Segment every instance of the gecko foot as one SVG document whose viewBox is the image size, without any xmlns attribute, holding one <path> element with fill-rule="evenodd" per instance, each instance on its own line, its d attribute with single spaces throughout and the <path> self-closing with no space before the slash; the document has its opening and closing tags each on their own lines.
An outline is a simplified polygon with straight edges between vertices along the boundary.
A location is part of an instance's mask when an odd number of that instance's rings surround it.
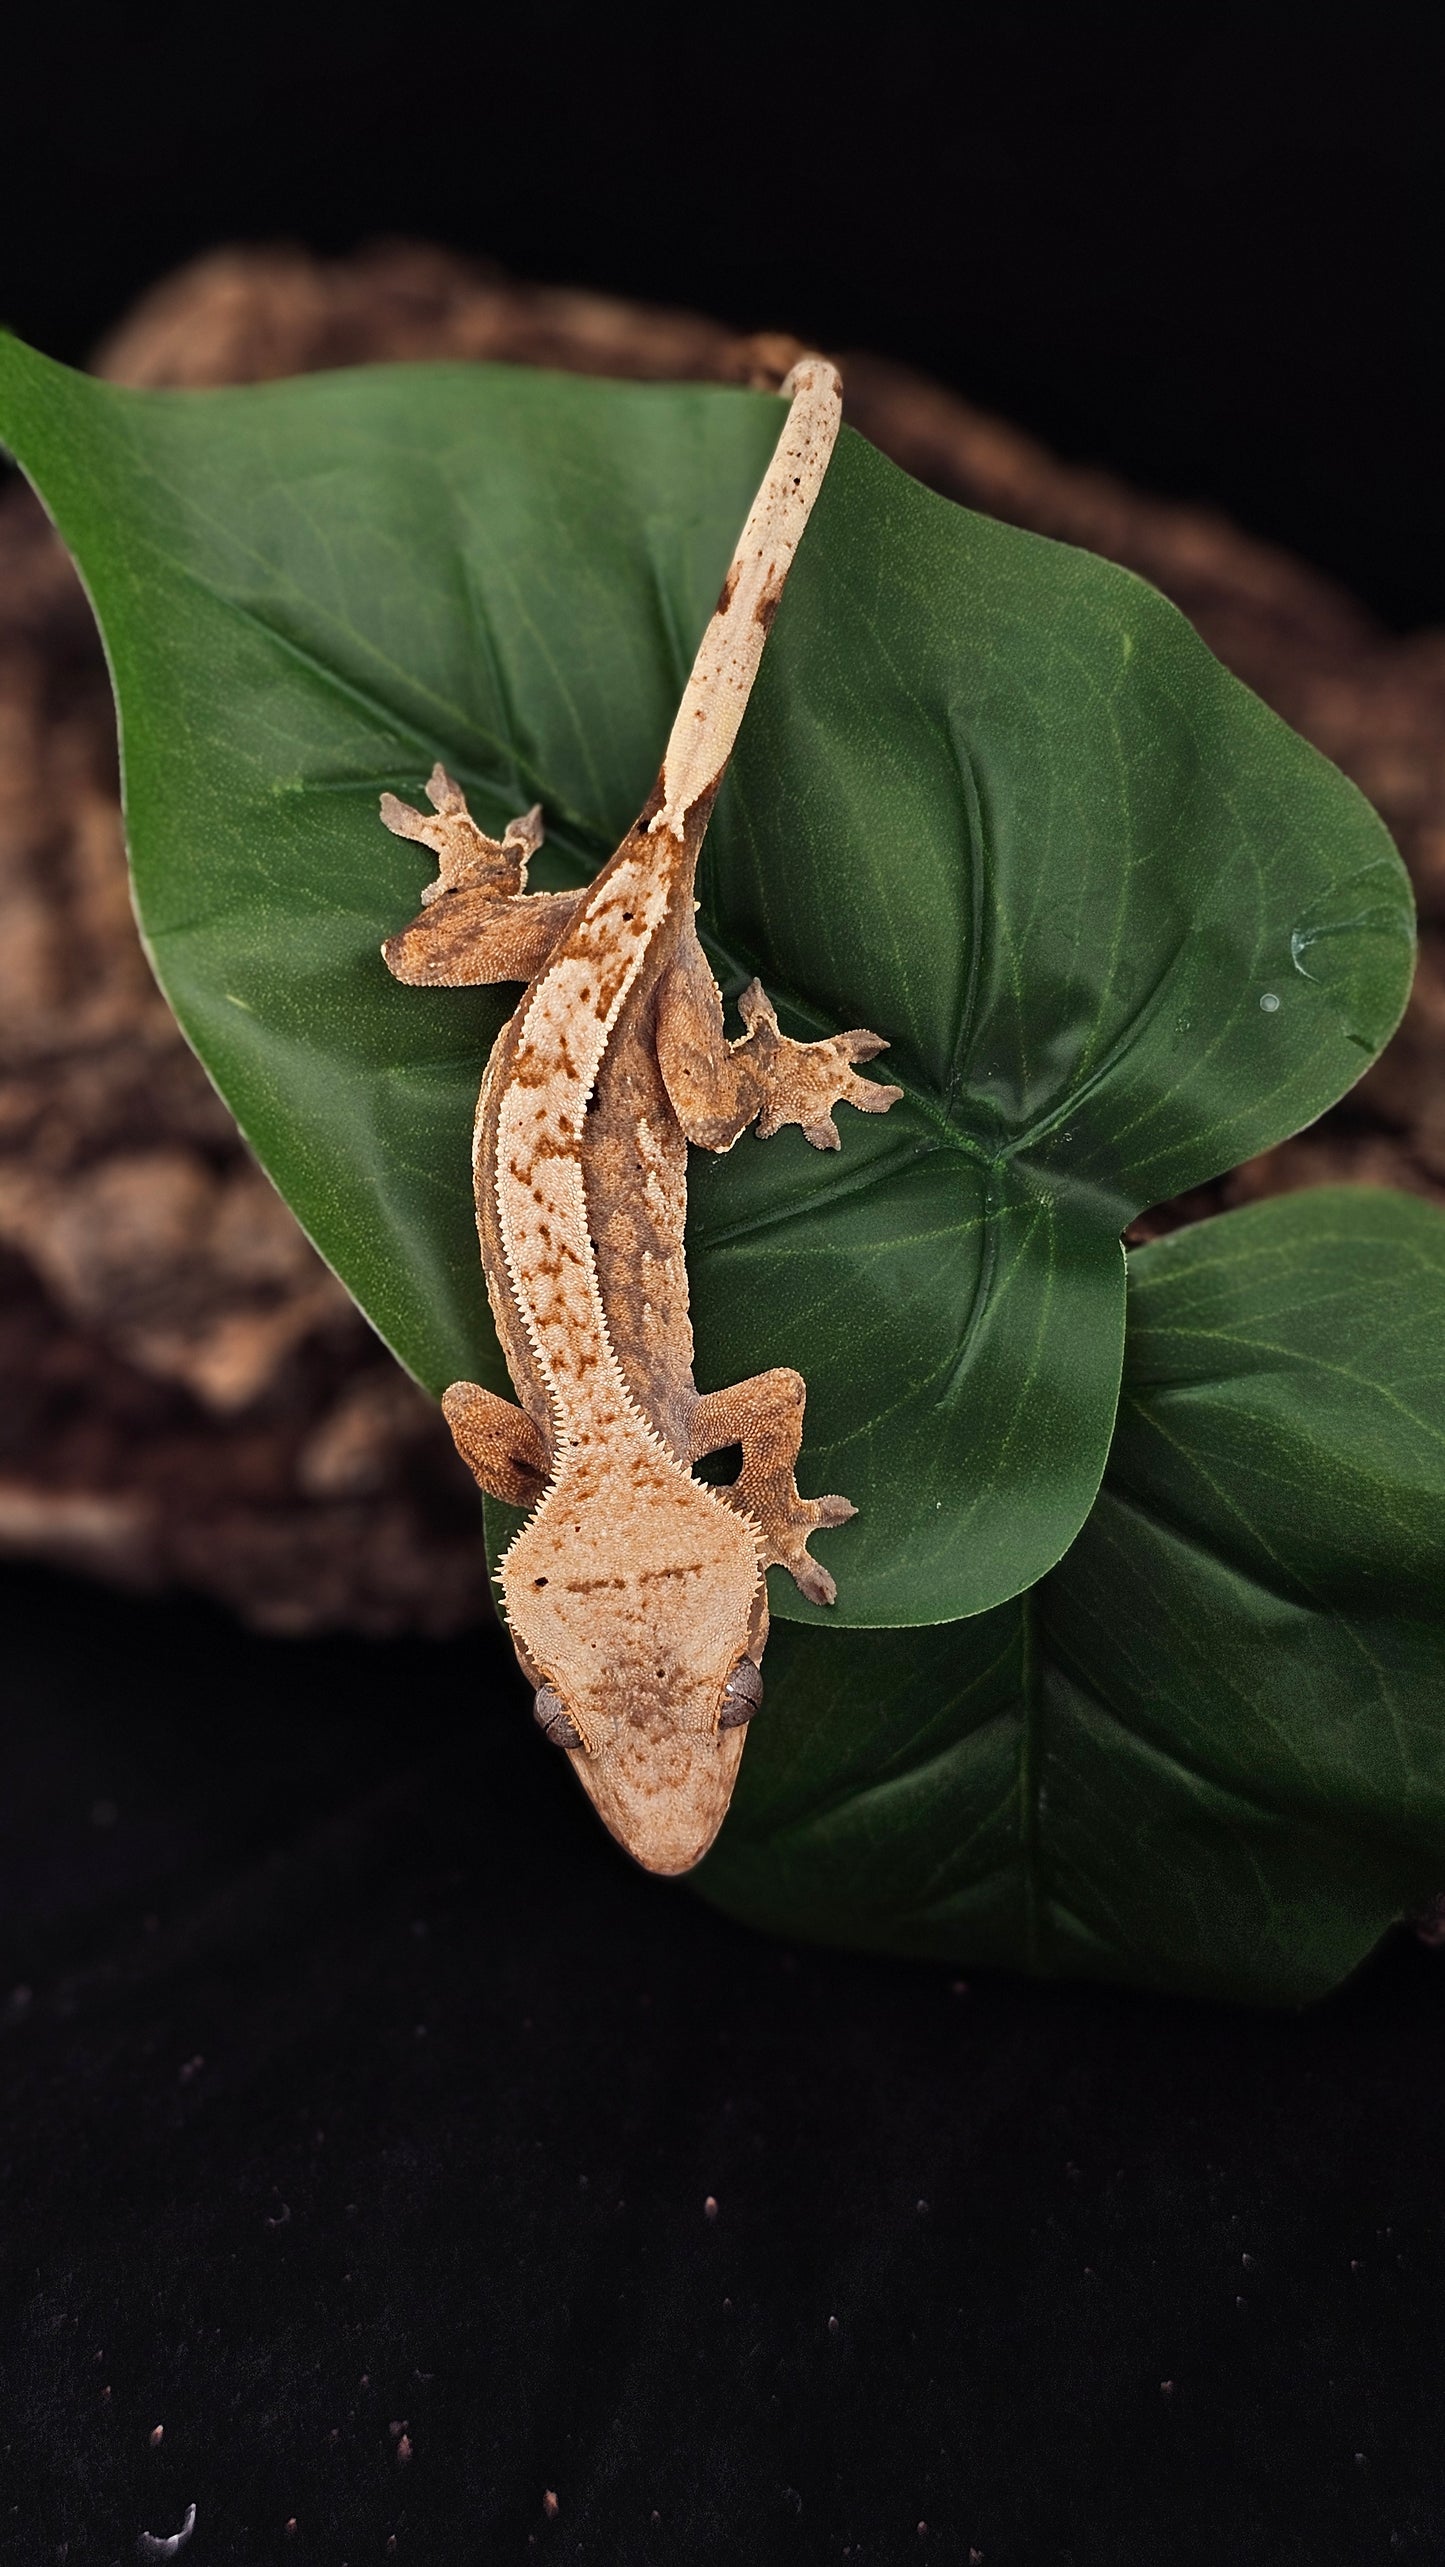
<svg viewBox="0 0 1445 2567">
<path fill-rule="evenodd" d="M 794 1485 L 787 1508 L 770 1509 L 764 1529 L 769 1552 L 769 1564 L 785 1567 L 806 1599 L 820 1605 L 832 1605 L 836 1600 L 836 1583 L 830 1572 L 807 1551 L 810 1533 L 848 1522 L 858 1510 L 845 1498 L 833 1495 L 810 1501 L 800 1498 Z"/>
<path fill-rule="evenodd" d="M 438 859 L 439 877 L 421 893 L 424 907 L 448 892 L 483 888 L 502 898 L 525 891 L 527 863 L 544 839 L 540 805 L 510 822 L 501 841 L 489 838 L 472 817 L 463 791 L 438 762 L 425 787 L 436 816 L 420 812 L 389 792 L 381 795 L 381 818 L 392 834 L 415 841 L 429 849 Z"/>
<path fill-rule="evenodd" d="M 802 1436 L 806 1388 L 801 1376 L 790 1368 L 779 1368 L 721 1391 L 700 1395 L 694 1415 L 693 1460 L 737 1443 L 742 1451 L 742 1466 L 734 1483 L 717 1493 L 754 1520 L 762 1531 L 765 1565 L 785 1567 L 807 1600 L 828 1605 L 837 1600 L 834 1577 L 807 1550 L 811 1534 L 849 1521 L 857 1511 L 847 1499 L 834 1494 L 808 1501 L 798 1491 L 794 1472 Z"/>
<path fill-rule="evenodd" d="M 800 1124 L 806 1139 L 819 1149 L 837 1149 L 841 1141 L 830 1109 L 843 1101 L 866 1113 L 884 1113 L 903 1096 L 903 1089 L 861 1079 L 851 1065 L 872 1059 L 888 1047 L 885 1039 L 866 1029 L 854 1029 L 812 1043 L 797 1043 L 780 1032 L 776 1013 L 756 978 L 741 995 L 737 1005 L 748 1033 L 743 1047 L 763 1087 L 764 1100 L 756 1127 L 759 1139 L 770 1139 L 787 1124 Z"/>
</svg>

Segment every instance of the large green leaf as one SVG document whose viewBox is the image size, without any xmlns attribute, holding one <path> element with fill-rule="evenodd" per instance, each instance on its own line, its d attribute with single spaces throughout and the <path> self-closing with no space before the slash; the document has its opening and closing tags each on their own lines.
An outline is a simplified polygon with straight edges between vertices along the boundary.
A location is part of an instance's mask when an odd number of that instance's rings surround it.
<svg viewBox="0 0 1445 2567">
<path fill-rule="evenodd" d="M 1393 1919 L 1445 1887 L 1445 1215 L 1403 1197 L 1329 1190 L 1277 1200 L 1184 1231 L 1133 1256 L 1124 1390 L 1105 1483 L 1085 1532 L 1035 1593 L 952 1629 L 896 1633 L 774 1632 L 766 1664 L 770 1695 L 752 1733 L 731 1815 L 698 1881 L 724 1907 L 774 1929 L 869 1947 L 1285 2000 L 1321 1993 L 1361 1960 Z"/>
<path fill-rule="evenodd" d="M 805 1485 L 845 1490 L 863 1511 L 829 1547 L 845 1623 L 931 1623 L 986 1608 L 1036 1579 L 1068 1546 L 1098 1487 L 1116 1403 L 1125 1298 L 1119 1229 L 1137 1209 L 1238 1160 L 1314 1116 L 1356 1077 L 1400 1013 L 1412 952 L 1407 885 L 1383 831 L 1354 790 L 1229 677 L 1164 600 L 1116 567 L 978 518 L 928 493 L 846 434 L 794 573 L 705 856 L 704 925 L 728 989 L 758 969 L 797 1034 L 869 1022 L 890 1038 L 906 1102 L 820 1159 L 795 1131 L 695 1169 L 691 1238 L 702 1383 L 791 1360 L 811 1386 Z M 440 755 L 491 825 L 539 797 L 552 835 L 541 884 L 585 879 L 629 823 L 652 777 L 683 675 L 781 418 L 776 400 L 721 388 L 624 386 L 493 368 L 384 369 L 192 396 L 127 392 L 57 369 L 12 341 L 0 342 L 0 431 L 35 482 L 90 585 L 120 698 L 129 839 L 143 930 L 175 1011 L 277 1183 L 384 1336 L 425 1383 L 503 1379 L 479 1284 L 468 1194 L 468 1131 L 480 1065 L 510 998 L 397 988 L 376 949 L 415 909 L 424 867 L 376 818 L 383 787 L 412 798 Z M 778 1610 L 809 1614 L 784 1580 Z"/>
</svg>

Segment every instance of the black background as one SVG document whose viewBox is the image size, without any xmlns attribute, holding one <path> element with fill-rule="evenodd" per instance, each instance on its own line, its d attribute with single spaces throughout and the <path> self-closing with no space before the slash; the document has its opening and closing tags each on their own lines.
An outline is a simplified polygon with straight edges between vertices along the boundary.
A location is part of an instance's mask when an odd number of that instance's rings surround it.
<svg viewBox="0 0 1445 2567">
<path fill-rule="evenodd" d="M 7 1706 L 0 2002 L 8 2289 L 0 2533 L 18 2559 L 109 2565 L 199 2507 L 186 2567 L 365 2562 L 969 2560 L 991 2567 L 1281 2567 L 1444 2557 L 1441 1967 L 1403 1943 L 1313 2016 L 1287 2020 L 776 1949 L 627 1870 L 531 1732 L 499 1642 L 381 1648 L 261 1643 L 186 1605 L 136 1605 L 14 1573 L 3 1585 Z M 928 368 L 1077 456 L 1227 509 L 1330 568 L 1398 626 L 1445 619 L 1445 482 L 1434 368 L 1441 309 L 1443 40 L 1382 12 L 947 9 L 679 20 L 678 13 L 384 9 L 345 13 L 59 10 L 1 39 L 0 313 L 42 346 L 73 359 L 154 275 L 220 239 L 293 237 L 332 250 L 387 232 L 439 238 L 512 267 L 892 353 Z"/>
<path fill-rule="evenodd" d="M 1445 477 L 1440 463 L 1445 23 L 1435 10 L 1275 8 L 1230 0 L 1199 8 L 890 3 L 876 12 L 631 10 L 479 5 L 461 12 L 352 0 L 343 15 L 263 1 L 227 12 L 174 1 L 84 17 L 62 4 L 7 28 L 0 199 L 0 314 L 50 352 L 76 361 L 131 295 L 171 265 L 218 240 L 290 237 L 336 251 L 383 232 L 425 236 L 491 255 L 520 275 L 584 283 L 910 359 L 1081 458 L 1108 462 L 1156 488 L 1211 498 L 1340 575 L 1401 625 L 1445 618 Z"/>
</svg>

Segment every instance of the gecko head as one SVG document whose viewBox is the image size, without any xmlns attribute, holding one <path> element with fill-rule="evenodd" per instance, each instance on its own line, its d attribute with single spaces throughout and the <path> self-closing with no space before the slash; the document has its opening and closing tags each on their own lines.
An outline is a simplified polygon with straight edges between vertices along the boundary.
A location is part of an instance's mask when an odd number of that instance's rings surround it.
<svg viewBox="0 0 1445 2567">
<path fill-rule="evenodd" d="M 519 1658 L 536 1685 L 538 1723 L 568 1753 L 586 1792 L 612 1834 L 644 1868 L 669 1876 L 686 1872 L 706 1853 L 726 1815 L 752 1714 L 763 1697 L 758 1665 L 767 1635 L 766 1587 L 754 1532 L 725 1500 L 661 1456 L 623 1490 L 614 1481 L 594 1499 L 581 1472 L 564 1473 L 502 1562 L 501 1579 L 508 1621 Z"/>
</svg>

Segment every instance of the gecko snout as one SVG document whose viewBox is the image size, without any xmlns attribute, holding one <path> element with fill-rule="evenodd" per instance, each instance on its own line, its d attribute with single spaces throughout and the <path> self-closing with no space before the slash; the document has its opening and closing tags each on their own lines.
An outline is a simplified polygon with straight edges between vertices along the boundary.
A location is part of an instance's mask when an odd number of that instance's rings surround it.
<svg viewBox="0 0 1445 2567">
<path fill-rule="evenodd" d="M 608 1711 L 595 1702 L 575 1719 L 557 1687 L 545 1678 L 534 1689 L 533 1715 L 547 1740 L 569 1754 L 579 1778 L 609 1830 L 645 1869 L 670 1876 L 689 1870 L 711 1845 L 726 1813 L 749 1722 L 761 1703 L 764 1685 L 755 1659 L 745 1655 L 737 1658 L 720 1694 L 700 1686 L 693 1693 L 694 1728 L 666 1715 L 661 1695 L 645 1698 L 640 1709 Z M 580 1718 L 592 1729 L 596 1718 L 595 1745 L 589 1746 Z"/>
</svg>

